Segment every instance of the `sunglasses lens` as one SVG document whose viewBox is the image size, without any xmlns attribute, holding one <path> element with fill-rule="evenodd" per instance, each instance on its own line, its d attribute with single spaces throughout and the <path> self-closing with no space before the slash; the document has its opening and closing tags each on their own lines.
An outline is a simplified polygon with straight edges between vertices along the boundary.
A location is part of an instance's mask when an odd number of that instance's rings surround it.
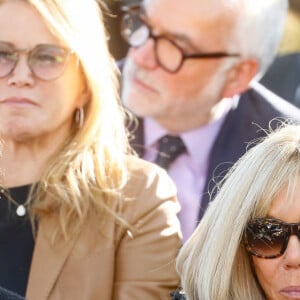
<svg viewBox="0 0 300 300">
<path fill-rule="evenodd" d="M 247 227 L 245 234 L 246 244 L 246 249 L 252 254 L 259 257 L 266 258 L 273 258 L 277 257 L 281 255 L 282 249 L 286 239 L 287 233 L 283 225 L 279 223 L 275 220 L 262 218 L 263 219 L 256 219 L 250 222 Z"/>
</svg>

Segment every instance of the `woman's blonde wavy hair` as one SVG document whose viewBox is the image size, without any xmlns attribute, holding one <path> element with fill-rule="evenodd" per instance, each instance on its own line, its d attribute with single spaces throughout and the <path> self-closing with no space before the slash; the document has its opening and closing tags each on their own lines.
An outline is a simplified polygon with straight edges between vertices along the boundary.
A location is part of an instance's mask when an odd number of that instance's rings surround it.
<svg viewBox="0 0 300 300">
<path fill-rule="evenodd" d="M 266 139 L 248 151 L 234 166 L 226 177 L 214 201 L 212 201 L 206 213 L 194 233 L 181 250 L 177 259 L 177 269 L 181 276 L 182 284 L 189 300 L 239 300 L 243 299 L 252 300 L 264 300 L 265 296 L 253 271 L 251 258 L 244 249 L 242 237 L 247 222 L 252 218 L 266 216 L 272 201 L 278 192 L 287 185 L 288 189 L 287 201 L 290 200 L 300 175 L 300 125 L 287 125 L 269 134 Z"/>
<path fill-rule="evenodd" d="M 120 207 L 121 202 L 120 191 L 126 180 L 126 174 L 125 155 L 131 150 L 128 144 L 127 133 L 124 125 L 125 115 L 118 97 L 118 87 L 117 68 L 112 57 L 109 52 L 107 42 L 108 37 L 104 27 L 102 12 L 99 3 L 94 0 L 17 0 L 25 1 L 37 10 L 52 33 L 76 54 L 79 62 L 80 70 L 84 74 L 86 87 L 89 95 L 89 100 L 84 109 L 85 118 L 82 128 L 77 129 L 74 119 L 74 129 L 70 137 L 56 154 L 52 157 L 41 181 L 31 189 L 31 211 L 34 218 L 39 218 L 53 213 L 57 214 L 58 223 L 57 233 L 67 238 L 77 233 L 91 212 L 99 217 L 99 227 L 106 216 L 112 216 L 122 222 L 116 207 Z M 67 89 L 73 86 L 66 86 Z"/>
</svg>

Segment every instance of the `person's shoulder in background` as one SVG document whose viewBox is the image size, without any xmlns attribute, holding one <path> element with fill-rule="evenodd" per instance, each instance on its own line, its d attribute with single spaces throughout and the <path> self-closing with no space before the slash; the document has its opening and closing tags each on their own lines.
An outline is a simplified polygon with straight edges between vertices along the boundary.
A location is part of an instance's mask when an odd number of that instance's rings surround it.
<svg viewBox="0 0 300 300">
<path fill-rule="evenodd" d="M 300 108 L 300 52 L 296 53 L 291 53 L 278 56 L 261 80 L 260 82 L 265 86 L 276 94 L 292 103 Z"/>
</svg>

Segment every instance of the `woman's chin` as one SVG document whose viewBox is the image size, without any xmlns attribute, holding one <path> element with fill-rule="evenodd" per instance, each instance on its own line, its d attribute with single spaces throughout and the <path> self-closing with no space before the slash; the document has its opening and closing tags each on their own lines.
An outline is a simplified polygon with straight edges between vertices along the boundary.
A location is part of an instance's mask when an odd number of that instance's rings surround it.
<svg viewBox="0 0 300 300">
<path fill-rule="evenodd" d="M 37 132 L 29 128 L 23 126 L 21 129 L 19 126 L 17 126 L 13 128 L 0 128 L 0 139 L 8 140 L 12 140 L 18 142 L 24 142 L 27 140 L 29 140 L 37 136 L 38 136 Z"/>
</svg>

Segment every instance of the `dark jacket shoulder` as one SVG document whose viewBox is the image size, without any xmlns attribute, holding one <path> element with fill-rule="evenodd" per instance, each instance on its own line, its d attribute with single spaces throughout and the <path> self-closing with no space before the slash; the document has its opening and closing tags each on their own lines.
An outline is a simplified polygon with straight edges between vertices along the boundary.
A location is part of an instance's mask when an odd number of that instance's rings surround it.
<svg viewBox="0 0 300 300">
<path fill-rule="evenodd" d="M 199 213 L 199 219 L 201 219 L 207 207 L 209 201 L 213 199 L 216 185 L 225 175 L 231 166 L 251 147 L 258 143 L 261 139 L 265 137 L 270 130 L 279 127 L 283 122 L 296 123 L 300 123 L 300 110 L 296 107 L 273 93 L 258 83 L 254 83 L 252 88 L 251 88 L 241 95 L 235 102 L 228 114 L 216 138 L 210 154 L 207 173 L 205 188 L 202 196 L 201 209 Z"/>
</svg>

